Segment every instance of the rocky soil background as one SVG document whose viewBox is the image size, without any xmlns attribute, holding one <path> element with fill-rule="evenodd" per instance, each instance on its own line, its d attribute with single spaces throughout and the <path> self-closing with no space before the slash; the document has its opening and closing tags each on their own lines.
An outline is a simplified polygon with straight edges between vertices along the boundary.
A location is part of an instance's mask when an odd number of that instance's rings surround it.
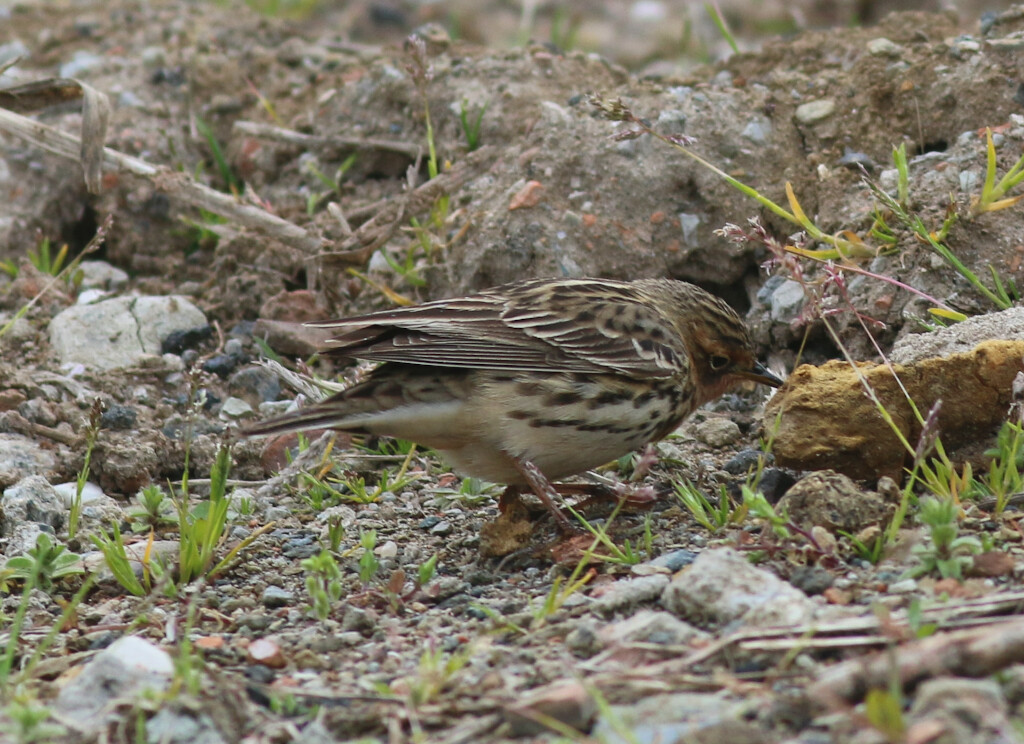
<svg viewBox="0 0 1024 744">
<path fill-rule="evenodd" d="M 999 175 L 1024 151 L 1024 8 L 893 13 L 873 4 L 722 5 L 744 51 L 734 54 L 705 14 L 667 2 L 586 4 L 364 3 L 308 8 L 293 20 L 214 3 L 23 3 L 0 7 L 0 92 L 0 105 L 70 135 L 83 132 L 79 80 L 110 99 L 106 147 L 162 169 L 140 176 L 108 160 L 91 194 L 74 146 L 63 157 L 0 126 L 0 549 L 15 560 L 46 539 L 81 558 L 47 564 L 67 571 L 26 591 L 17 559 L 0 574 L 0 740 L 199 742 L 472 741 L 729 742 L 1023 742 L 1024 640 L 1020 511 L 967 494 L 951 519 L 967 542 L 958 556 L 940 555 L 915 503 L 887 541 L 911 460 L 868 400 L 843 359 L 896 362 L 923 412 L 942 399 L 935 426 L 957 469 L 988 476 L 995 433 L 1024 399 L 1024 316 L 1014 294 L 1003 309 L 890 214 L 886 249 L 871 225 L 884 210 L 866 180 L 897 194 L 893 147 L 906 147 L 909 210 L 937 232 L 952 204 L 960 215 L 944 242 L 987 288 L 1024 286 L 1024 205 L 979 213 L 990 130 Z M 235 441 L 240 424 L 289 408 L 300 382 L 256 362 L 270 354 L 286 367 L 327 378 L 359 374 L 319 358 L 303 321 L 454 295 L 532 275 L 631 278 L 668 275 L 708 287 L 745 313 L 763 358 L 785 373 L 808 361 L 770 405 L 759 389 L 728 396 L 699 412 L 649 459 L 626 458 L 593 479 L 645 481 L 661 494 L 653 507 L 620 510 L 599 501 L 577 504 L 610 542 L 566 548 L 542 514 L 498 513 L 498 486 L 462 481 L 432 455 L 389 443 L 336 439 Z M 177 514 L 142 509 L 144 488 L 204 498 L 219 446 L 231 441 L 229 526 L 201 580 L 180 579 Z M 824 247 L 659 138 L 614 136 L 641 125 L 608 121 L 591 95 L 621 101 L 658 134 L 693 137 L 693 152 L 787 209 L 786 183 L 824 235 L 856 234 L 872 248 L 828 265 L 777 246 Z M 133 597 L 110 575 L 90 538 L 117 526 L 152 590 Z M 922 429 L 882 368 L 865 371 L 914 448 Z M 728 525 L 701 524 L 675 491 L 685 481 L 731 513 Z M 330 600 L 318 618 L 308 582 L 327 547 Z M 741 509 L 744 485 L 754 485 L 785 519 Z M 717 231 L 754 217 L 769 240 L 735 241 Z M 71 536 L 69 507 L 87 468 L 80 524 Z M 936 331 L 935 306 L 971 317 Z M 100 572 L 82 597 L 79 569 Z M 959 580 L 937 565 L 947 558 L 964 570 Z M 781 23 L 788 38 L 764 38 Z M 431 137 L 440 173 L 430 173 Z"/>
</svg>

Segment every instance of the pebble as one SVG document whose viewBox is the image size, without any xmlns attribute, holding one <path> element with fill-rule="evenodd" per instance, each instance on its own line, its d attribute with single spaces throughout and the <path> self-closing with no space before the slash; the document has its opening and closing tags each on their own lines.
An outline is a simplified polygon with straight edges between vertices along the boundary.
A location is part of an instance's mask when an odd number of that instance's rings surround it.
<svg viewBox="0 0 1024 744">
<path fill-rule="evenodd" d="M 218 354 L 204 361 L 202 368 L 203 370 L 210 373 L 215 374 L 222 378 L 226 379 L 237 366 L 238 360 L 230 355 L 224 354 Z"/>
<path fill-rule="evenodd" d="M 797 625 L 809 621 L 813 616 L 815 605 L 805 594 L 769 571 L 753 566 L 743 554 L 729 548 L 718 548 L 703 551 L 689 568 L 676 574 L 661 596 L 661 604 L 681 618 L 702 622 L 723 623 L 739 621 L 746 625 L 760 627 L 771 625 Z"/>
<path fill-rule="evenodd" d="M 874 56 L 883 56 L 897 58 L 902 55 L 903 49 L 901 46 L 884 37 L 881 37 L 870 40 L 867 44 L 868 53 Z"/>
<path fill-rule="evenodd" d="M 836 106 L 835 102 L 831 99 L 821 99 L 803 104 L 798 107 L 795 112 L 795 117 L 799 123 L 806 124 L 812 124 L 824 120 L 834 113 Z"/>
<path fill-rule="evenodd" d="M 430 533 L 438 535 L 447 535 L 451 533 L 453 528 L 451 523 L 447 520 L 441 520 L 430 529 Z"/>
<path fill-rule="evenodd" d="M 271 609 L 292 605 L 295 601 L 295 595 L 291 592 L 276 586 L 268 586 L 263 592 L 261 596 L 261 601 L 264 606 Z"/>
<path fill-rule="evenodd" d="M 279 645 L 274 641 L 267 639 L 258 639 L 250 643 L 247 649 L 247 657 L 250 663 L 257 664 L 268 667 L 272 669 L 279 669 L 285 667 L 287 662 Z"/>
<path fill-rule="evenodd" d="M 915 579 L 908 578 L 889 584 L 888 591 L 891 594 L 907 594 L 915 592 L 918 590 L 918 583 Z"/>
<path fill-rule="evenodd" d="M 140 365 L 146 356 L 161 354 L 163 341 L 173 332 L 207 325 L 205 315 L 188 299 L 178 296 L 155 296 L 151 297 L 119 297 L 84 306 L 74 305 L 62 311 L 50 323 L 49 332 L 51 345 L 61 364 L 76 363 L 103 370 Z"/>
<path fill-rule="evenodd" d="M 703 443 L 715 448 L 725 447 L 738 441 L 742 434 L 738 425 L 730 419 L 717 417 L 712 417 L 698 423 L 693 429 L 694 436 Z"/>
<path fill-rule="evenodd" d="M 137 411 L 131 407 L 118 404 L 112 404 L 101 414 L 100 421 L 100 425 L 102 429 L 123 430 L 130 430 L 135 426 L 137 419 Z"/>
<path fill-rule="evenodd" d="M 149 641 L 136 636 L 125 636 L 97 654 L 58 694 L 54 707 L 59 714 L 75 721 L 76 730 L 96 732 L 105 726 L 109 706 L 116 701 L 122 703 L 163 691 L 170 685 L 174 672 L 174 663 L 167 653 Z"/>
</svg>

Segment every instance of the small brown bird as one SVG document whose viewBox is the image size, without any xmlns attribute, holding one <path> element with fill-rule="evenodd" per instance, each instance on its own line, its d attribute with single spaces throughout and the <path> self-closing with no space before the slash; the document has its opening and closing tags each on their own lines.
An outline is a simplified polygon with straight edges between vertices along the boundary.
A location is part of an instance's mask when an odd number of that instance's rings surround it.
<svg viewBox="0 0 1024 744">
<path fill-rule="evenodd" d="M 529 486 L 565 528 L 569 522 L 555 504 L 555 491 L 550 481 L 594 468 L 668 435 L 695 409 L 747 379 L 777 387 L 782 381 L 758 362 L 742 320 L 724 301 L 689 283 L 665 279 L 646 279 L 629 282 L 599 279 L 544 279 L 508 284 L 465 297 L 310 324 L 343 332 L 326 344 L 329 355 L 385 362 L 361 382 L 309 408 L 262 422 L 244 432 L 248 435 L 263 435 L 320 427 L 407 439 L 438 450 L 462 473 L 515 487 Z"/>
</svg>

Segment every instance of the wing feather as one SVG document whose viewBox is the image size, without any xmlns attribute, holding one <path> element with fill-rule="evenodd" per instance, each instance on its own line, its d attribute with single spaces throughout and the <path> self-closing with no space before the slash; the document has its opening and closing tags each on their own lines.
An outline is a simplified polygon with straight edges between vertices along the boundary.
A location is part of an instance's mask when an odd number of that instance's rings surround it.
<svg viewBox="0 0 1024 744">
<path fill-rule="evenodd" d="M 654 378 L 668 377 L 689 365 L 686 350 L 678 333 L 633 284 L 619 282 L 584 280 L 541 280 L 493 289 L 471 297 L 427 303 L 338 320 L 317 322 L 309 324 L 342 331 L 325 345 L 331 354 L 372 360 L 452 367 L 515 371 L 557 371 L 591 373 L 617 373 Z"/>
</svg>

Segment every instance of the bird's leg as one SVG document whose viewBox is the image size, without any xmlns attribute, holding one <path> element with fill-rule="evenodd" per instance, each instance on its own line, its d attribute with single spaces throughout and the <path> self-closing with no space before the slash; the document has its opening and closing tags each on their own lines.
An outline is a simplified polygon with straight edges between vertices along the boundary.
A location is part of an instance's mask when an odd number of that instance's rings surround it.
<svg viewBox="0 0 1024 744">
<path fill-rule="evenodd" d="M 656 446 L 652 443 L 648 443 L 643 449 L 637 457 L 631 480 L 639 480 L 649 473 L 650 469 L 658 462 L 658 456 Z"/>
<path fill-rule="evenodd" d="M 565 515 L 559 508 L 556 501 L 558 497 L 556 490 L 544 474 L 532 462 L 511 456 L 510 460 L 529 485 L 535 494 L 552 514 L 560 529 L 564 532 L 576 533 L 576 529 Z"/>
</svg>

